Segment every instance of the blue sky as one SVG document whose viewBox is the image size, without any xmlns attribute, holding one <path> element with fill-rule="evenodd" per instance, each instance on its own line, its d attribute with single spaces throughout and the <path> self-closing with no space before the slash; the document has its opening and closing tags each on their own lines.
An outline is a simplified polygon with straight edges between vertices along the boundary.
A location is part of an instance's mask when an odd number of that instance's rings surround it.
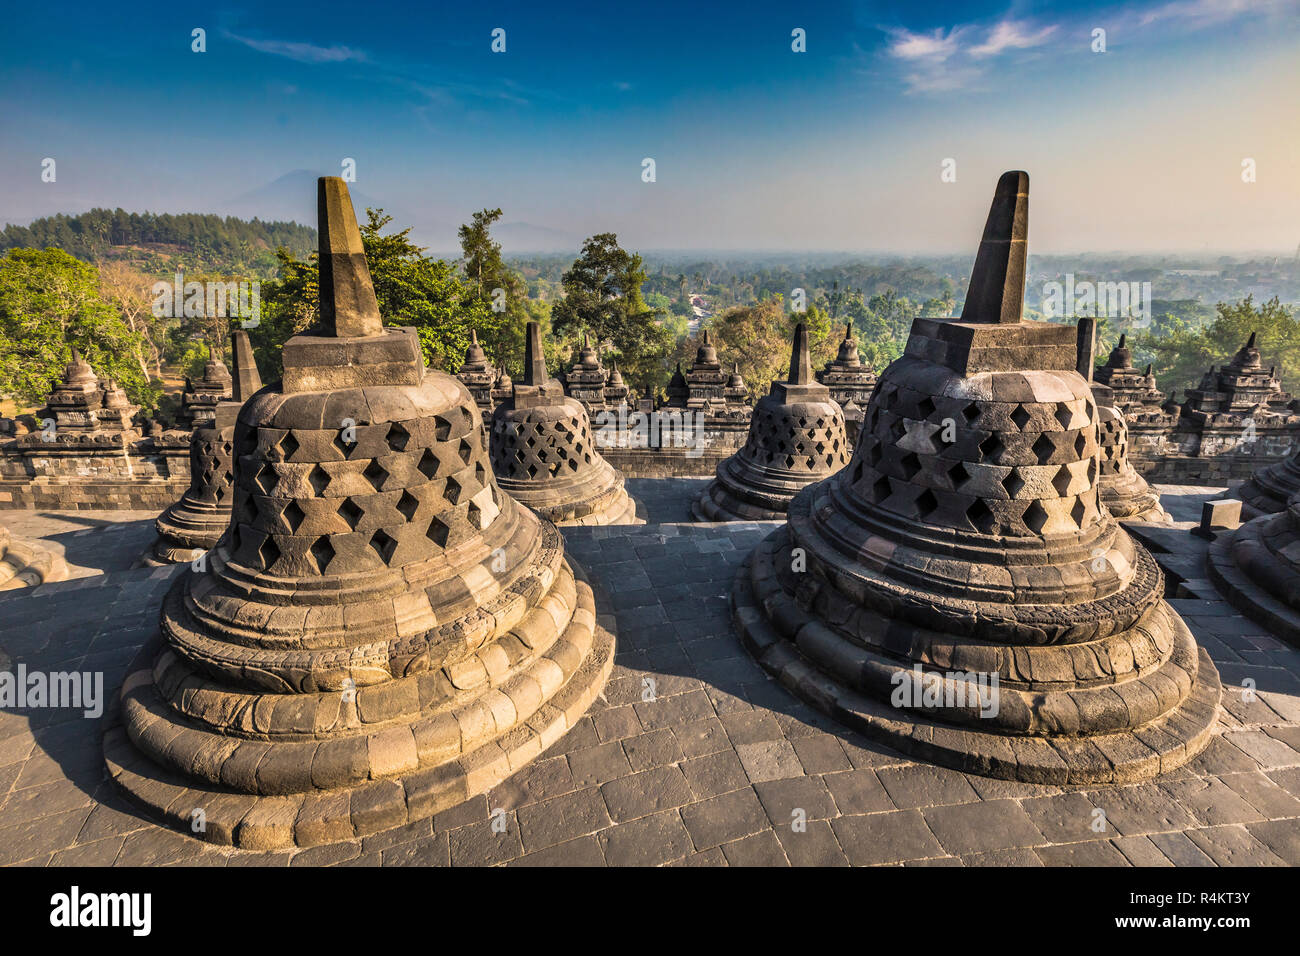
<svg viewBox="0 0 1300 956">
<path fill-rule="evenodd" d="M 482 206 L 503 206 L 507 246 L 535 239 L 563 244 L 600 231 L 616 231 L 627 245 L 645 249 L 858 250 L 909 254 L 969 250 L 1001 170 L 1027 168 L 1034 184 L 1034 247 L 1041 252 L 1132 250 L 1294 251 L 1300 234 L 1300 0 L 1168 0 L 1152 3 L 747 3 L 519 4 L 360 3 L 24 5 L 8 10 L 0 42 L 0 222 L 99 205 L 171 211 L 311 211 L 314 198 L 265 188 L 293 170 L 336 174 L 344 157 L 356 159 L 356 190 L 437 250 L 454 247 L 456 225 Z M 191 30 L 206 29 L 207 52 L 191 53 Z M 44 157 L 57 161 L 57 182 L 39 180 Z M 492 29 L 506 30 L 506 53 L 491 53 Z M 792 29 L 806 30 L 807 53 L 791 51 Z M 941 163 L 956 159 L 957 182 L 940 182 Z M 1241 182 L 1241 162 L 1255 160 L 1257 182 Z M 1092 52 L 1092 30 L 1106 30 L 1106 53 Z M 645 157 L 656 162 L 656 183 L 640 178 Z"/>
</svg>

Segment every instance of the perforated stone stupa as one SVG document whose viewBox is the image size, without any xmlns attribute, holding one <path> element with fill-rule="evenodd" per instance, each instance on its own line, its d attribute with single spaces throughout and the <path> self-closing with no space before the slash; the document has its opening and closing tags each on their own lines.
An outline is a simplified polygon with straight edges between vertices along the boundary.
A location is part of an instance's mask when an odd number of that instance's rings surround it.
<svg viewBox="0 0 1300 956">
<path fill-rule="evenodd" d="M 1167 522 L 1171 520 L 1160 504 L 1159 496 L 1134 468 L 1129 458 L 1129 432 L 1123 411 L 1117 406 L 1113 390 L 1109 386 L 1093 381 L 1095 358 L 1096 319 L 1082 317 L 1078 324 L 1077 342 L 1078 350 L 1078 372 L 1090 383 L 1098 414 L 1099 474 L 1098 486 L 1101 501 L 1114 517 L 1126 520 Z"/>
<path fill-rule="evenodd" d="M 524 382 L 514 384 L 511 398 L 495 410 L 490 435 L 491 462 L 500 488 L 545 518 L 558 524 L 601 525 L 642 523 L 636 512 L 636 503 L 626 492 L 622 476 L 600 455 L 593 438 L 588 414 L 580 402 L 565 395 L 561 383 L 547 374 L 538 323 L 530 322 L 527 327 Z"/>
<path fill-rule="evenodd" d="M 697 521 L 740 521 L 781 519 L 797 492 L 839 470 L 849 462 L 849 449 L 842 410 L 832 399 L 826 386 L 814 380 L 809 356 L 807 330 L 801 322 L 795 330 L 788 380 L 772 382 L 769 394 L 760 399 L 754 409 L 745 446 L 718 465 L 716 476 L 693 505 L 693 515 Z"/>
<path fill-rule="evenodd" d="M 249 848 L 316 845 L 361 836 L 429 816 L 495 786 L 566 733 L 600 692 L 612 665 L 613 637 L 596 624 L 591 589 L 576 576 L 558 531 L 496 488 L 483 440 L 477 404 L 455 377 L 426 369 L 414 329 L 383 328 L 350 198 L 341 178 L 322 178 L 319 185 L 320 326 L 285 343 L 283 380 L 247 400 L 236 422 L 234 504 L 230 530 L 212 552 L 206 573 L 182 572 L 163 603 L 160 639 L 143 653 L 122 686 L 121 726 L 104 737 L 105 763 L 116 785 L 155 816 L 209 841 Z"/>
<path fill-rule="evenodd" d="M 1098 503 L 1098 413 L 1089 385 L 1076 371 L 1075 331 L 1068 326 L 1023 320 L 1029 177 L 1011 171 L 998 184 L 960 319 L 916 318 L 904 354 L 880 376 L 851 465 L 800 493 L 790 505 L 788 522 L 758 546 L 738 575 L 733 597 L 737 627 L 751 653 L 783 684 L 841 722 L 906 753 L 979 774 L 1042 783 L 1097 784 L 1146 777 L 1182 765 L 1209 743 L 1221 690 L 1216 669 L 1163 597 L 1163 577 L 1155 562 Z"/>
<path fill-rule="evenodd" d="M 158 536 L 144 563 L 148 565 L 189 562 L 212 548 L 230 524 L 233 480 L 233 453 L 237 415 L 244 401 L 262 387 L 246 330 L 237 330 L 232 333 L 232 347 L 236 372 L 231 384 L 230 397 L 214 406 L 211 421 L 195 430 L 190 441 L 190 486 L 180 500 L 165 510 L 155 522 Z"/>
</svg>

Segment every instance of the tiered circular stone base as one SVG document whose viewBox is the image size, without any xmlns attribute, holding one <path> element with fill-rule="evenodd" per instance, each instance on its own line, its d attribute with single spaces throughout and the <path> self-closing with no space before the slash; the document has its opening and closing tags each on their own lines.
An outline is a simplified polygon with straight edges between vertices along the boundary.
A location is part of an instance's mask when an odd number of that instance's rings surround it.
<svg viewBox="0 0 1300 956">
<path fill-rule="evenodd" d="M 12 590 L 65 580 L 69 572 L 65 560 L 59 555 L 44 548 L 38 543 L 12 538 L 6 528 L 0 526 L 0 591 Z"/>
<path fill-rule="evenodd" d="M 1129 480 L 1120 479 L 1113 482 L 1102 480 L 1098 497 L 1115 518 L 1125 521 L 1172 523 L 1172 519 L 1161 505 L 1159 496 L 1135 471 Z"/>
<path fill-rule="evenodd" d="M 143 565 L 153 567 L 190 562 L 198 555 L 211 550 L 228 527 L 231 519 L 230 508 L 182 498 L 180 502 L 168 508 L 155 522 L 158 535 L 150 551 L 142 560 Z"/>
<path fill-rule="evenodd" d="M 788 689 L 844 725 L 911 756 L 979 775 L 1045 784 L 1108 784 L 1139 780 L 1172 770 L 1197 755 L 1209 742 L 1216 722 L 1220 695 L 1220 680 L 1207 654 L 1198 648 L 1183 622 L 1163 604 L 1124 641 L 1102 638 L 1076 647 L 1082 653 L 1076 662 L 1069 646 L 1062 647 L 1057 665 L 1084 671 L 1129 666 L 1139 674 L 1122 682 L 1076 680 L 1074 669 L 1058 674 L 1068 689 L 1047 692 L 1056 704 L 1046 708 L 1039 687 L 1018 688 L 1002 682 L 998 694 L 1000 732 L 981 728 L 977 705 L 968 708 L 962 725 L 933 719 L 923 707 L 893 707 L 887 701 L 914 664 L 851 640 L 800 605 L 798 575 L 792 574 L 788 525 L 767 536 L 741 568 L 731 596 L 735 622 L 742 641 L 762 666 Z M 933 641 L 945 637 L 862 608 L 840 603 L 841 618 L 876 634 L 883 644 L 939 657 L 951 653 L 951 667 L 970 672 L 969 661 L 980 654 L 980 646 L 955 644 L 946 651 Z M 985 647 L 991 665 L 1007 667 L 1006 654 L 1020 661 L 1020 649 L 990 644 Z M 1057 724 L 1055 734 L 1039 723 L 1046 718 Z M 1085 721 L 1094 732 L 1076 733 Z M 1016 724 L 1023 725 L 1020 733 L 1008 732 Z"/>
<path fill-rule="evenodd" d="M 826 474 L 813 474 L 774 472 L 769 469 L 760 470 L 734 456 L 720 463 L 717 475 L 692 504 L 692 514 L 696 521 L 706 522 L 759 521 L 784 520 L 790 501 L 806 486 L 824 478 Z"/>
<path fill-rule="evenodd" d="M 1207 555 L 1207 569 L 1210 580 L 1232 606 L 1273 634 L 1295 646 L 1300 646 L 1300 611 L 1275 595 L 1284 594 L 1300 600 L 1300 575 L 1297 571 L 1297 562 L 1286 560 L 1284 549 L 1289 547 L 1300 558 L 1300 544 L 1286 526 L 1286 511 L 1276 515 L 1262 515 L 1232 531 L 1221 534 L 1210 544 Z"/>
<path fill-rule="evenodd" d="M 645 523 L 644 510 L 627 492 L 622 478 L 618 476 L 613 485 L 598 495 L 576 500 L 565 500 L 563 495 L 557 495 L 554 489 L 539 490 L 526 481 L 519 482 L 498 478 L 497 483 L 500 488 L 547 520 L 558 526 L 594 526 L 637 525 Z"/>
<path fill-rule="evenodd" d="M 1300 463 L 1294 455 L 1257 472 L 1230 493 L 1243 501 L 1242 514 L 1246 520 L 1263 515 L 1275 514 L 1284 510 L 1290 497 L 1300 490 Z"/>
<path fill-rule="evenodd" d="M 591 588 L 566 572 L 543 601 L 504 639 L 491 644 L 455 670 L 451 695 L 411 720 L 401 706 L 420 707 L 427 688 L 418 676 L 392 682 L 399 692 L 385 695 L 392 727 L 361 736 L 312 738 L 310 722 L 320 719 L 320 707 L 298 695 L 284 695 L 284 704 L 308 719 L 299 740 L 268 745 L 260 731 L 271 715 L 239 700 L 203 678 L 157 641 L 142 653 L 122 686 L 123 726 L 104 735 L 104 756 L 111 778 L 128 798 L 164 823 L 209 842 L 254 850 L 314 846 L 362 837 L 437 814 L 499 784 L 570 731 L 603 690 L 613 665 L 614 636 L 597 624 Z M 177 713 L 177 706 L 195 705 L 206 694 L 213 705 L 230 707 L 243 736 L 219 735 Z M 356 711 L 363 689 L 335 695 L 334 713 Z M 568 627 L 558 635 L 555 622 L 569 619 Z"/>
</svg>

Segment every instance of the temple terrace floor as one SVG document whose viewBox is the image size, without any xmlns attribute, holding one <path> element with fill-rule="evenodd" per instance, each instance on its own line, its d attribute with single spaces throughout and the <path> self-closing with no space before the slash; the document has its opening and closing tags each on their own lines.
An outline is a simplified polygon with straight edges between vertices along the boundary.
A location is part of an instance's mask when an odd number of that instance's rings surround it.
<svg viewBox="0 0 1300 956">
<path fill-rule="evenodd" d="M 86 719 L 78 709 L 0 711 L 0 865 L 440 865 L 533 864 L 648 865 L 1056 865 L 1211 866 L 1300 864 L 1300 654 L 1233 611 L 1203 580 L 1204 542 L 1185 531 L 1222 489 L 1160 487 L 1176 527 L 1134 529 L 1174 580 L 1170 600 L 1219 669 L 1225 687 L 1218 736 L 1201 756 L 1170 774 L 1135 786 L 1087 788 L 1008 783 L 918 763 L 838 727 L 768 679 L 731 631 L 728 597 L 736 568 L 773 523 L 692 525 L 689 507 L 705 480 L 629 480 L 628 489 L 648 510 L 645 526 L 563 529 L 568 548 L 592 579 L 598 611 L 617 627 L 617 664 L 604 696 L 568 735 L 500 787 L 439 816 L 348 843 L 268 854 L 220 848 L 147 822 L 104 778 L 100 737 L 115 715 Z M 1 525 L 64 556 L 71 579 L 0 594 L 0 670 L 104 672 L 104 697 L 114 700 L 128 663 L 157 625 L 159 602 L 177 568 L 132 568 L 154 538 L 151 512 L 0 512 Z M 1253 700 L 1241 690 L 1246 678 L 1255 680 Z"/>
</svg>

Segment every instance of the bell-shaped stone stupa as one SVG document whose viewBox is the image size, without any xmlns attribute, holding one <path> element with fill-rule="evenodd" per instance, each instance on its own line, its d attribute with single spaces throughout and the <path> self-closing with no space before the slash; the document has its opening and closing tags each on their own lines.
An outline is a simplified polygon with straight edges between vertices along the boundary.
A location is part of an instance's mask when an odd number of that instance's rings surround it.
<svg viewBox="0 0 1300 956">
<path fill-rule="evenodd" d="M 527 324 L 524 381 L 513 385 L 511 398 L 498 407 L 493 415 L 490 440 L 492 466 L 501 489 L 548 520 L 563 525 L 643 524 L 636 514 L 637 503 L 626 493 L 622 476 L 600 455 L 594 443 L 587 411 L 577 399 L 566 397 L 562 384 L 547 374 L 538 323 Z"/>
<path fill-rule="evenodd" d="M 1220 684 L 1213 664 L 1163 597 L 1162 571 L 1098 502 L 1098 415 L 1089 384 L 1076 371 L 1075 331 L 1069 326 L 1023 320 L 1029 177 L 1012 171 L 999 180 L 960 319 L 915 318 L 904 354 L 880 376 L 851 465 L 801 493 L 790 505 L 788 522 L 759 545 L 739 572 L 733 596 L 737 626 L 747 647 L 780 682 L 843 723 L 908 754 L 984 775 L 1035 782 L 1093 784 L 1142 778 L 1179 766 L 1207 745 L 1217 718 Z"/>
<path fill-rule="evenodd" d="M 777 520 L 785 516 L 788 505 L 799 491 L 839 470 L 850 461 L 842 409 L 832 399 L 826 386 L 813 380 L 806 327 L 801 323 L 795 330 L 788 380 L 772 382 L 769 394 L 760 399 L 754 409 L 745 446 L 717 466 L 716 476 L 693 505 L 694 519 L 707 522 Z"/>
<path fill-rule="evenodd" d="M 1099 476 L 1098 487 L 1101 501 L 1115 518 L 1123 520 L 1170 523 L 1171 519 L 1161 506 L 1159 496 L 1133 466 L 1129 458 L 1129 433 L 1124 412 L 1118 405 L 1111 387 L 1094 381 L 1096 342 L 1096 319 L 1080 318 L 1077 329 L 1078 371 L 1090 384 L 1098 413 Z"/>
<path fill-rule="evenodd" d="M 233 479 L 233 454 L 236 422 L 241 405 L 261 386 L 247 331 L 235 330 L 232 334 L 232 347 L 236 372 L 231 384 L 230 398 L 216 404 L 207 423 L 195 429 L 190 441 L 190 487 L 179 501 L 167 508 L 155 522 L 158 536 L 144 563 L 152 566 L 192 561 L 212 548 L 230 524 Z"/>
<path fill-rule="evenodd" d="M 248 399 L 237 418 L 233 520 L 201 573 L 183 572 L 163 601 L 160 642 L 146 650 L 122 686 L 122 727 L 105 735 L 105 764 L 118 787 L 153 814 L 206 840 L 249 848 L 315 845 L 362 836 L 438 813 L 494 786 L 564 735 L 600 692 L 612 665 L 613 637 L 596 625 L 591 590 L 576 577 L 557 531 L 495 487 L 475 401 L 459 380 L 425 368 L 415 329 L 383 327 L 350 198 L 342 178 L 319 180 L 320 326 L 285 343 L 283 380 Z"/>
</svg>

